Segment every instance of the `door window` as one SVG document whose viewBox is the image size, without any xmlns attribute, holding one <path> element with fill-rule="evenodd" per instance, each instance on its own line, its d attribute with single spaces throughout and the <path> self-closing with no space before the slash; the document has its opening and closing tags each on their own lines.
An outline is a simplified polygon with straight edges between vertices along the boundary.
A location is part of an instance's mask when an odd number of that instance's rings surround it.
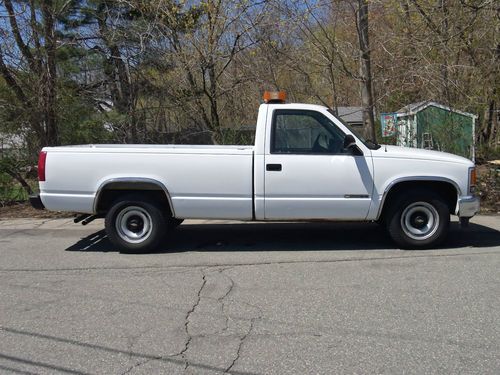
<svg viewBox="0 0 500 375">
<path fill-rule="evenodd" d="M 325 116 L 318 112 L 313 111 L 295 110 L 275 110 L 273 119 L 271 143 L 271 153 L 308 154 L 340 154 L 345 153 L 343 145 L 345 134 L 331 121 Z"/>
</svg>

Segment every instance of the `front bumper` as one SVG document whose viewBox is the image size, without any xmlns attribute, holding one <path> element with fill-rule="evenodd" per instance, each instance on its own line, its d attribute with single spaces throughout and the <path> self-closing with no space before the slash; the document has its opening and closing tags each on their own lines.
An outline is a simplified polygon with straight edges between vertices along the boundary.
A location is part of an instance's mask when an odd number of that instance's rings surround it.
<svg viewBox="0 0 500 375">
<path fill-rule="evenodd" d="M 470 197 L 459 198 L 458 203 L 458 216 L 461 217 L 469 218 L 473 216 L 477 213 L 479 212 L 480 207 L 480 203 L 479 198 L 474 196 L 470 196 Z"/>
<path fill-rule="evenodd" d="M 46 209 L 42 202 L 39 195 L 31 195 L 29 198 L 30 204 L 31 204 L 33 208 L 40 210 Z"/>
</svg>

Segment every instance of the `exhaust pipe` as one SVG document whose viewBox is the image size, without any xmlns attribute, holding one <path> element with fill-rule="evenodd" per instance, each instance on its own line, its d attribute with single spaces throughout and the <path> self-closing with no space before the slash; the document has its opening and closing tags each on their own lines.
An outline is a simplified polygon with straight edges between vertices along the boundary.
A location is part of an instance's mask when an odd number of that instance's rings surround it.
<svg viewBox="0 0 500 375">
<path fill-rule="evenodd" d="M 87 214 L 83 214 L 81 215 L 80 215 L 75 218 L 74 219 L 74 223 L 78 223 L 92 215 Z"/>
<path fill-rule="evenodd" d="M 85 218 L 82 222 L 82 225 L 86 225 L 88 224 L 100 216 L 96 215 L 89 215 L 89 216 Z"/>
</svg>

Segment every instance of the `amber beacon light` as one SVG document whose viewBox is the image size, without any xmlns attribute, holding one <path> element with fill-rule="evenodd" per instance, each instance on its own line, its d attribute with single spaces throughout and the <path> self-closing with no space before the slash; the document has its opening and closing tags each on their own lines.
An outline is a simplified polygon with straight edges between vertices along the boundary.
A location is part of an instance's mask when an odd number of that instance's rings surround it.
<svg viewBox="0 0 500 375">
<path fill-rule="evenodd" d="M 263 99 L 265 103 L 269 104 L 274 103 L 285 103 L 286 97 L 286 93 L 283 91 L 265 91 L 263 95 Z"/>
</svg>

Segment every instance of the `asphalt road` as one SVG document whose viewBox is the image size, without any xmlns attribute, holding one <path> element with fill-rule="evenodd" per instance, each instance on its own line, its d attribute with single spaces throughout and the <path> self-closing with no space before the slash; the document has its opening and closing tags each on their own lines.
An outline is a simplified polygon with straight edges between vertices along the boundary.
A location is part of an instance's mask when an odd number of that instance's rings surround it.
<svg viewBox="0 0 500 375">
<path fill-rule="evenodd" d="M 449 241 L 443 249 L 423 251 L 405 251 L 395 248 L 376 225 L 308 223 L 280 224 L 201 223 L 193 221 L 183 224 L 160 252 L 142 255 L 119 254 L 107 241 L 99 220 L 85 227 L 67 220 L 0 220 L 0 373 L 135 374 L 221 374 L 336 374 L 340 373 L 441 374 L 500 374 L 500 217 L 479 216 L 465 232 L 453 223 Z"/>
</svg>

